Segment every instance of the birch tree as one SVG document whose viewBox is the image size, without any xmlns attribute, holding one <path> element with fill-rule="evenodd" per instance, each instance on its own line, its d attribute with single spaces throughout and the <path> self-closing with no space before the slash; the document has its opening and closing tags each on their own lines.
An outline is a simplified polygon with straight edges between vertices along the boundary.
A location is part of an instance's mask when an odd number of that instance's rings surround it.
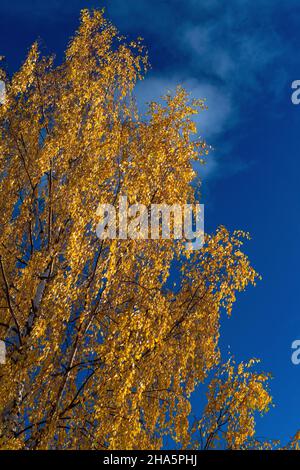
<svg viewBox="0 0 300 470">
<path fill-rule="evenodd" d="M 167 95 L 161 103 L 150 103 L 147 117 L 140 115 L 134 102 L 134 86 L 145 74 L 148 66 L 147 55 L 141 40 L 127 42 L 101 12 L 83 10 L 78 30 L 68 45 L 63 63 L 58 66 L 53 57 L 42 57 L 37 43 L 33 44 L 23 65 L 11 78 L 1 69 L 6 92 L 0 110 L 0 339 L 6 343 L 6 363 L 0 365 L 0 448 L 8 449 L 160 449 L 166 436 L 170 436 L 181 448 L 201 445 L 193 439 L 201 431 L 206 447 L 214 446 L 221 422 L 226 428 L 221 438 L 229 448 L 241 448 L 255 433 L 255 411 L 266 412 L 271 402 L 267 384 L 269 377 L 229 363 L 223 367 L 219 348 L 220 316 L 230 314 L 238 292 L 255 283 L 257 276 L 242 248 L 243 240 L 248 235 L 238 231 L 230 233 L 223 227 L 207 236 L 203 249 L 187 252 L 182 240 L 99 240 L 96 234 L 98 203 L 118 204 L 118 195 L 126 195 L 130 203 L 194 204 L 195 200 L 193 161 L 203 161 L 208 152 L 207 143 L 197 136 L 193 116 L 205 109 L 203 100 L 191 101 L 187 92 L 179 88 L 174 96 Z M 191 393 L 197 393 L 199 385 L 220 367 L 209 389 L 207 406 L 201 419 L 192 426 Z M 176 272 L 177 286 L 170 281 L 170 271 Z"/>
</svg>

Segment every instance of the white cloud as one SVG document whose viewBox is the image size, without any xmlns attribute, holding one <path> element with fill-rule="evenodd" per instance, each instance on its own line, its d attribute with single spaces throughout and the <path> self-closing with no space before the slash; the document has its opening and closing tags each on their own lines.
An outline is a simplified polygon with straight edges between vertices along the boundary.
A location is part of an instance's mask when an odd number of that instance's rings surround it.
<svg viewBox="0 0 300 470">
<path fill-rule="evenodd" d="M 214 146 L 215 137 L 220 135 L 221 133 L 230 129 L 234 122 L 235 118 L 235 111 L 232 105 L 232 101 L 230 96 L 220 89 L 208 83 L 202 82 L 194 78 L 186 79 L 183 80 L 176 76 L 169 79 L 165 77 L 152 77 L 138 83 L 135 89 L 135 94 L 137 101 L 138 107 L 143 114 L 147 109 L 147 104 L 151 101 L 160 101 L 160 98 L 168 92 L 173 93 L 178 85 L 182 86 L 191 94 L 191 98 L 198 98 L 205 99 L 208 109 L 193 117 L 197 125 L 198 133 L 200 136 L 205 138 L 210 145 Z M 209 177 L 216 168 L 217 165 L 214 152 L 211 152 L 204 166 L 197 165 L 196 168 L 202 178 Z"/>
<path fill-rule="evenodd" d="M 169 91 L 173 93 L 178 85 L 182 86 L 191 94 L 191 98 L 198 98 L 205 99 L 208 110 L 200 112 L 194 119 L 197 124 L 198 131 L 200 135 L 206 138 L 210 138 L 221 133 L 229 129 L 234 118 L 234 110 L 232 106 L 232 101 L 230 96 L 217 87 L 208 83 L 202 82 L 194 78 L 186 79 L 181 79 L 177 75 L 171 78 L 161 77 L 152 77 L 144 80 L 138 83 L 135 89 L 135 93 L 139 108 L 142 112 L 146 112 L 147 103 L 158 100 Z"/>
</svg>

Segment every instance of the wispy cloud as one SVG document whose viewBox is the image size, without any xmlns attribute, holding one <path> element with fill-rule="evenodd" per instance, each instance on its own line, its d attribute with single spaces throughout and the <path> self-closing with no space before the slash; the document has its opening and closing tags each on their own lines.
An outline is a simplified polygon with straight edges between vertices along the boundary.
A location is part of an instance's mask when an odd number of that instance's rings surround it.
<svg viewBox="0 0 300 470">
<path fill-rule="evenodd" d="M 163 10 L 164 18 L 160 21 L 165 23 L 164 30 L 159 32 L 153 28 L 150 21 L 147 27 L 163 46 L 165 61 L 160 64 L 159 75 L 152 74 L 150 78 L 137 87 L 139 100 L 149 101 L 180 84 L 192 93 L 193 97 L 206 98 L 209 110 L 198 117 L 197 122 L 200 134 L 204 135 L 216 149 L 207 175 L 220 173 L 219 162 L 222 166 L 221 156 L 226 161 L 226 172 L 241 171 L 248 167 L 236 157 L 231 155 L 235 141 L 239 140 L 244 132 L 251 132 L 251 121 L 254 112 L 253 103 L 258 103 L 260 99 L 266 104 L 270 95 L 272 100 L 282 99 L 288 78 L 285 71 L 286 59 L 292 56 L 292 45 L 286 43 L 276 28 L 276 22 L 273 17 L 278 13 L 278 6 L 283 5 L 278 1 L 259 0 L 255 3 L 248 0 L 233 0 L 229 2 L 188 0 L 185 11 L 180 10 L 180 15 L 170 8 L 169 15 Z M 234 129 L 230 136 L 230 145 L 224 143 L 224 135 Z M 167 19 L 173 14 L 172 23 Z M 172 26 L 176 17 L 176 29 Z"/>
<path fill-rule="evenodd" d="M 210 84 L 193 78 L 187 79 L 179 76 L 167 77 L 161 77 L 155 76 L 138 83 L 135 90 L 138 106 L 141 112 L 145 113 L 147 109 L 147 104 L 151 101 L 160 101 L 161 97 L 167 92 L 174 93 L 178 84 L 182 85 L 190 94 L 191 98 L 205 98 L 208 109 L 192 117 L 197 125 L 198 133 L 210 142 L 224 131 L 229 129 L 234 123 L 234 110 L 231 104 L 231 97 L 226 94 L 226 92 Z M 211 153 L 205 165 L 198 168 L 202 178 L 207 177 L 213 173 L 216 169 L 217 163 L 215 159 L 214 153 Z"/>
<path fill-rule="evenodd" d="M 208 107 L 206 111 L 199 113 L 194 119 L 197 124 L 198 130 L 201 136 L 211 137 L 219 134 L 229 126 L 225 122 L 232 122 L 234 118 L 232 114 L 231 97 L 217 87 L 193 78 L 187 79 L 179 76 L 167 77 L 161 77 L 155 76 L 138 83 L 136 87 L 135 92 L 139 106 L 142 111 L 146 111 L 146 104 L 153 100 L 158 101 L 165 92 L 174 93 L 178 84 L 182 85 L 190 94 L 192 98 L 204 98 Z"/>
</svg>

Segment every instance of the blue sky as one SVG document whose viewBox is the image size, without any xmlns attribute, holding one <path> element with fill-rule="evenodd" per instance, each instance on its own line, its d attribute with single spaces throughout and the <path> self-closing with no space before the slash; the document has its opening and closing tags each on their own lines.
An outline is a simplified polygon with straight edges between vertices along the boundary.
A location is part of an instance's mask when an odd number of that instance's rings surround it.
<svg viewBox="0 0 300 470">
<path fill-rule="evenodd" d="M 96 1 L 84 0 L 52 0 L 46 1 L 0 0 L 0 55 L 5 55 L 9 72 L 16 71 L 32 42 L 39 37 L 46 53 L 55 51 L 60 60 L 68 40 L 78 25 L 79 9 L 86 7 L 106 8 L 106 14 L 122 32 L 130 37 L 142 36 L 148 48 L 152 68 L 146 80 L 138 86 L 136 92 L 141 108 L 144 102 L 158 97 L 181 83 L 196 97 L 207 99 L 208 111 L 200 115 L 197 121 L 199 131 L 215 149 L 205 168 L 200 168 L 199 173 L 203 180 L 203 198 L 206 208 L 206 227 L 209 232 L 222 223 L 226 228 L 249 230 L 253 240 L 245 247 L 254 265 L 264 278 L 257 286 L 240 295 L 231 318 L 222 320 L 222 348 L 226 351 L 228 346 L 238 360 L 246 360 L 253 356 L 262 358 L 263 369 L 273 372 L 272 392 L 276 406 L 270 413 L 258 422 L 258 436 L 287 440 L 300 426 L 300 407 L 298 402 L 300 379 L 300 368 L 291 363 L 291 342 L 300 338 L 299 292 L 300 250 L 298 240 L 300 233 L 300 191 L 299 186 L 300 172 L 299 151 L 300 107 L 291 103 L 291 82 L 300 78 L 300 67 L 298 53 L 300 46 L 300 3 L 296 0 L 279 1 L 275 0 L 125 0 Z"/>
</svg>

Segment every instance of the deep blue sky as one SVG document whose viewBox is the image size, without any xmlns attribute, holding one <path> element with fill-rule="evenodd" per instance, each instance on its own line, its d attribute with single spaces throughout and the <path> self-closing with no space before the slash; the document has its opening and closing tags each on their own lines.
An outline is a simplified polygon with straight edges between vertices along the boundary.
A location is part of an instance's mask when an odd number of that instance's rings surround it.
<svg viewBox="0 0 300 470">
<path fill-rule="evenodd" d="M 300 106 L 291 105 L 291 82 L 300 78 L 300 2 L 296 0 L 164 0 L 47 0 L 0 0 L 0 55 L 6 55 L 8 68 L 11 73 L 18 68 L 32 42 L 40 37 L 47 53 L 55 51 L 60 60 L 68 40 L 77 26 L 80 9 L 86 7 L 106 8 L 106 14 L 115 23 L 122 33 L 132 37 L 143 36 L 148 47 L 152 69 L 148 77 L 136 90 L 142 108 L 143 102 L 157 97 L 178 84 L 183 84 L 196 97 L 207 98 L 208 112 L 201 114 L 198 121 L 199 131 L 215 148 L 205 169 L 199 170 L 203 180 L 203 201 L 206 206 L 206 228 L 209 232 L 221 223 L 231 230 L 236 228 L 251 231 L 252 239 L 246 248 L 254 265 L 264 278 L 258 286 L 240 295 L 231 318 L 222 322 L 222 347 L 226 352 L 228 344 L 237 360 L 246 360 L 253 356 L 262 358 L 263 369 L 273 372 L 272 392 L 276 406 L 270 413 L 258 422 L 258 435 L 272 438 L 282 438 L 285 442 L 300 426 L 300 411 L 299 400 L 300 368 L 291 363 L 291 342 L 300 338 L 299 291 L 300 250 L 298 239 L 300 232 L 300 191 L 299 187 L 300 173 L 299 150 Z"/>
</svg>

